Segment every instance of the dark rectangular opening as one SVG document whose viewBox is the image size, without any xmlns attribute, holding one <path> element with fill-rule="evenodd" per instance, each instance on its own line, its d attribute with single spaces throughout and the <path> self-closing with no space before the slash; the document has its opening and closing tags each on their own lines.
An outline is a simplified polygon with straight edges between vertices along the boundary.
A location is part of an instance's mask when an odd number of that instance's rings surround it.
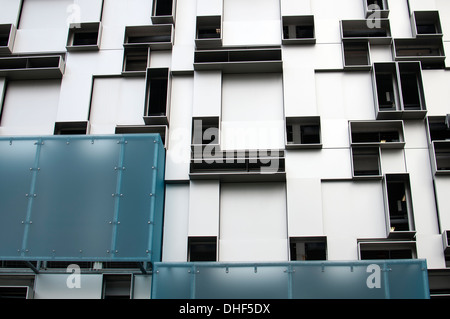
<svg viewBox="0 0 450 319">
<path fill-rule="evenodd" d="M 320 129 L 319 125 L 302 125 L 301 128 L 301 143 L 304 144 L 315 144 L 320 143 Z"/>
<path fill-rule="evenodd" d="M 345 66 L 366 66 L 370 64 L 369 52 L 368 43 L 356 43 L 350 42 L 352 43 L 344 43 L 344 50 Z"/>
<path fill-rule="evenodd" d="M 450 142 L 446 143 L 434 143 L 435 154 L 436 162 L 436 169 L 439 171 L 446 171 L 450 170 Z"/>
<path fill-rule="evenodd" d="M 295 27 L 296 33 L 296 38 L 299 39 L 310 38 L 314 38 L 314 26 L 312 25 L 299 25 Z"/>
<path fill-rule="evenodd" d="M 200 39 L 208 39 L 219 38 L 221 37 L 221 33 L 220 28 L 213 26 L 207 27 L 209 26 L 205 26 L 203 27 L 199 27 L 198 30 L 197 38 Z"/>
<path fill-rule="evenodd" d="M 399 142 L 400 140 L 399 132 L 397 131 L 387 131 L 385 132 L 352 132 L 352 142 L 357 143 L 380 143 Z"/>
<path fill-rule="evenodd" d="M 149 76 L 148 81 L 148 90 L 149 94 L 148 99 L 148 103 L 147 116 L 166 116 L 168 93 L 168 73 L 160 75 L 158 71 L 158 75 L 153 75 Z"/>
<path fill-rule="evenodd" d="M 131 72 L 140 71 L 144 71 L 147 69 L 148 61 L 148 49 L 141 49 L 137 50 L 125 50 L 125 66 L 124 71 Z"/>
<path fill-rule="evenodd" d="M 417 74 L 412 72 L 400 72 L 400 77 L 402 92 L 403 106 L 405 110 L 411 109 L 412 110 L 421 110 L 421 95 L 419 89 L 419 82 Z"/>
<path fill-rule="evenodd" d="M 413 259 L 413 254 L 411 249 L 383 249 L 375 250 L 369 249 L 371 250 L 361 250 L 361 258 L 362 260 L 366 260 L 391 259 Z"/>
<path fill-rule="evenodd" d="M 83 135 L 87 134 L 87 129 L 88 123 L 86 122 L 56 122 L 55 125 L 54 131 L 54 135 Z"/>
<path fill-rule="evenodd" d="M 217 260 L 217 237 L 188 237 L 188 262 L 209 262 Z"/>
<path fill-rule="evenodd" d="M 380 167 L 380 159 L 379 150 L 376 146 L 371 148 L 352 148 L 353 162 L 353 170 L 354 176 L 358 177 L 363 176 L 381 176 Z"/>
<path fill-rule="evenodd" d="M 287 117 L 286 120 L 286 138 L 287 144 L 296 145 L 302 145 L 321 144 L 320 121 L 319 117 L 311 118 L 291 118 Z"/>
<path fill-rule="evenodd" d="M 450 127 L 446 124 L 445 117 L 443 117 L 443 120 L 430 120 L 429 123 L 429 129 L 430 137 L 431 141 L 442 140 L 450 140 Z"/>
<path fill-rule="evenodd" d="M 386 8 L 384 2 L 384 0 L 366 0 L 367 2 L 367 6 L 376 6 L 377 8 L 377 10 L 385 10 Z"/>
<path fill-rule="evenodd" d="M 409 218 L 409 208 L 407 188 L 409 187 L 405 181 L 398 179 L 394 179 L 392 180 L 387 177 L 387 192 L 388 200 L 389 218 L 391 227 L 391 231 L 410 231 Z"/>
<path fill-rule="evenodd" d="M 132 275 L 115 275 L 103 275 L 103 299 L 131 299 L 131 285 Z"/>
<path fill-rule="evenodd" d="M 387 109 L 392 110 L 396 110 L 395 88 L 394 87 L 394 75 L 390 73 L 376 73 L 376 81 L 378 101 L 378 105 L 380 109 L 385 110 Z"/>
<path fill-rule="evenodd" d="M 155 9 L 154 12 L 156 16 L 165 16 L 172 15 L 172 12 L 173 0 L 154 0 Z"/>
<path fill-rule="evenodd" d="M 27 298 L 27 294 L 28 288 L 26 287 L 0 287 L 0 299 L 25 299 Z"/>
<path fill-rule="evenodd" d="M 73 44 L 75 46 L 94 45 L 96 45 L 98 41 L 98 32 L 76 32 L 74 33 Z"/>
<path fill-rule="evenodd" d="M 29 58 L 27 61 L 27 67 L 30 68 L 44 68 L 57 67 L 59 66 L 60 58 L 58 57 L 44 57 L 40 58 Z"/>
<path fill-rule="evenodd" d="M 3 58 L 5 59 L 0 59 L 0 69 L 2 70 L 6 70 L 23 69 L 27 68 L 27 59 L 25 58 Z"/>
<path fill-rule="evenodd" d="M 327 258 L 327 247 L 326 238 L 319 237 L 317 238 L 311 237 L 313 238 L 304 237 L 306 238 L 298 237 L 290 238 L 290 253 L 292 261 L 298 261 L 305 260 L 303 261 L 326 260 Z"/>
<path fill-rule="evenodd" d="M 211 144 L 214 140 L 218 145 L 219 139 L 219 117 L 214 117 L 212 118 L 194 118 L 193 121 L 192 144 Z"/>
<path fill-rule="evenodd" d="M 8 46 L 9 40 L 9 34 L 1 34 L 0 32 L 0 46 Z"/>
</svg>

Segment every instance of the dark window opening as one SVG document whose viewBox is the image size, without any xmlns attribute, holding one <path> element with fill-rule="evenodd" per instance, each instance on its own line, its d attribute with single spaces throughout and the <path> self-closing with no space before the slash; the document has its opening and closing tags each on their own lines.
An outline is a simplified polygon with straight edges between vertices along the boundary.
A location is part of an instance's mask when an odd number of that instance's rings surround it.
<svg viewBox="0 0 450 319">
<path fill-rule="evenodd" d="M 370 61 L 368 43 L 344 43 L 344 57 L 346 66 L 365 66 L 370 65 Z"/>
<path fill-rule="evenodd" d="M 167 97 L 167 79 L 163 78 L 161 79 L 152 79 L 149 86 L 150 95 L 149 96 L 149 101 L 148 116 L 162 116 L 166 115 Z"/>
<path fill-rule="evenodd" d="M 327 251 L 326 238 L 290 238 L 290 253 L 292 261 L 299 261 L 303 260 L 307 261 L 320 260 L 326 260 L 327 256 L 326 249 Z"/>
<path fill-rule="evenodd" d="M 148 52 L 147 48 L 142 50 L 126 50 L 125 53 L 125 64 L 124 71 L 129 72 L 141 71 L 145 71 L 147 69 L 148 59 Z"/>
<path fill-rule="evenodd" d="M 317 125 L 305 125 L 301 126 L 301 143 L 304 144 L 313 144 L 320 143 L 320 127 Z"/>
<path fill-rule="evenodd" d="M 400 75 L 402 90 L 402 95 L 404 107 L 405 110 L 412 109 L 421 109 L 421 98 L 418 85 L 418 81 L 417 74 L 413 73 L 401 73 Z"/>
<path fill-rule="evenodd" d="M 103 299 L 130 299 L 131 295 L 131 285 L 132 275 L 103 275 Z"/>
<path fill-rule="evenodd" d="M 354 176 L 381 176 L 380 167 L 380 159 L 379 150 L 376 146 L 376 148 L 352 148 L 353 162 L 353 166 Z"/>
<path fill-rule="evenodd" d="M 192 144 L 211 144 L 211 142 L 216 141 L 218 144 L 219 134 L 219 120 L 218 116 L 213 118 L 194 118 L 193 123 Z"/>
<path fill-rule="evenodd" d="M 214 26 L 209 27 L 205 26 L 207 27 L 199 27 L 198 32 L 198 36 L 197 34 L 198 39 L 205 39 L 220 38 L 221 36 L 221 30 L 219 26 L 219 28 Z"/>
<path fill-rule="evenodd" d="M 300 39 L 305 38 L 314 38 L 314 26 L 310 25 L 311 26 L 306 25 L 304 26 L 297 26 L 295 27 L 296 33 L 296 38 Z"/>
<path fill-rule="evenodd" d="M 444 140 L 450 140 L 450 128 L 447 124 L 445 118 L 442 120 L 434 120 L 429 122 L 429 129 L 430 137 L 431 141 Z"/>
<path fill-rule="evenodd" d="M 26 299 L 27 297 L 28 288 L 26 287 L 0 287 L 0 299 Z"/>
<path fill-rule="evenodd" d="M 87 134 L 87 129 L 88 123 L 86 122 L 56 122 L 55 124 L 54 135 L 83 135 Z"/>
<path fill-rule="evenodd" d="M 171 42 L 171 35 L 150 35 L 146 36 L 142 35 L 144 36 L 129 36 L 128 39 L 128 43 L 132 44 L 143 43 L 165 42 Z"/>
<path fill-rule="evenodd" d="M 403 181 L 388 181 L 387 185 L 389 216 L 391 228 L 392 231 L 409 231 L 410 229 L 409 223 L 407 194 L 406 189 L 406 183 Z"/>
<path fill-rule="evenodd" d="M 439 171 L 444 171 L 450 170 L 450 143 L 446 142 L 442 143 L 436 142 L 438 143 L 434 143 L 435 156 L 436 162 L 436 169 Z"/>
<path fill-rule="evenodd" d="M 364 260 L 370 260 L 375 259 L 373 260 L 384 259 L 413 259 L 413 254 L 411 249 L 385 249 L 373 250 L 369 249 L 371 250 L 361 250 L 361 259 Z"/>
<path fill-rule="evenodd" d="M 288 145 L 315 145 L 321 143 L 320 122 L 320 118 L 286 118 L 286 140 Z"/>
<path fill-rule="evenodd" d="M 385 9 L 384 2 L 383 0 L 367 0 L 367 5 L 370 6 L 376 6 L 377 8 L 377 10 L 383 10 Z"/>
<path fill-rule="evenodd" d="M 155 11 L 154 10 L 156 16 L 163 16 L 172 15 L 172 9 L 173 3 L 172 5 L 173 0 L 154 0 L 154 5 L 156 6 Z"/>
<path fill-rule="evenodd" d="M 188 237 L 188 262 L 201 262 L 216 261 L 217 257 L 217 237 Z"/>
<path fill-rule="evenodd" d="M 398 131 L 387 131 L 385 132 L 352 132 L 352 142 L 357 143 L 380 143 L 399 142 L 400 140 L 400 136 Z"/>
<path fill-rule="evenodd" d="M 9 38 L 9 34 L 0 34 L 0 46 L 8 46 Z"/>
<path fill-rule="evenodd" d="M 96 45 L 98 41 L 98 32 L 75 32 L 74 35 L 73 44 L 74 46 L 91 45 Z"/>
<path fill-rule="evenodd" d="M 393 74 L 378 73 L 380 74 L 376 74 L 376 80 L 378 100 L 379 108 L 384 110 L 389 109 L 396 110 L 396 104 L 394 84 Z"/>
</svg>

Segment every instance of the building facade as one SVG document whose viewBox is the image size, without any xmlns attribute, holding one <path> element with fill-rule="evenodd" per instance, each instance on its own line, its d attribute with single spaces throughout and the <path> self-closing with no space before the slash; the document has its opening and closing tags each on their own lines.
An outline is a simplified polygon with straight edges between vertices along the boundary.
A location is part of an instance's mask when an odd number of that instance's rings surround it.
<svg viewBox="0 0 450 319">
<path fill-rule="evenodd" d="M 444 53 L 450 44 L 450 2 L 444 0 L 67 0 L 0 0 L 0 296 L 42 299 L 63 298 L 132 298 L 136 299 L 241 298 L 301 299 L 308 298 L 415 298 L 446 297 L 450 292 L 450 145 L 449 62 Z"/>
</svg>

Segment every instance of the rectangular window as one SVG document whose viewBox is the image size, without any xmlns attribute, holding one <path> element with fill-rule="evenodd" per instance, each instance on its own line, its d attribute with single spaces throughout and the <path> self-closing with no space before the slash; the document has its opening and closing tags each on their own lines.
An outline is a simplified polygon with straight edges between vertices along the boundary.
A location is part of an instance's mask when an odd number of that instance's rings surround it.
<svg viewBox="0 0 450 319">
<path fill-rule="evenodd" d="M 444 62 L 445 58 L 444 47 L 442 37 L 418 37 L 414 38 L 394 39 L 393 44 L 395 61 L 421 61 L 423 69 L 441 69 L 445 66 Z"/>
<path fill-rule="evenodd" d="M 200 118 L 193 118 L 193 122 L 192 129 L 193 127 L 192 138 L 192 144 L 195 145 L 215 144 L 219 144 L 220 139 L 219 132 L 219 117 L 202 117 Z"/>
<path fill-rule="evenodd" d="M 367 41 L 358 42 L 348 41 L 343 41 L 344 68 L 345 69 L 349 69 L 366 70 L 371 68 L 371 62 L 370 55 L 369 42 Z"/>
<path fill-rule="evenodd" d="M 208 262 L 217 261 L 217 237 L 188 237 L 188 262 Z"/>
<path fill-rule="evenodd" d="M 405 237 L 408 238 L 414 236 L 415 232 L 412 203 L 409 176 L 408 174 L 385 174 L 385 196 L 387 213 L 388 233 L 390 238 L 401 238 Z"/>
<path fill-rule="evenodd" d="M 320 117 L 287 117 L 286 120 L 286 148 L 321 148 L 321 132 Z"/>
<path fill-rule="evenodd" d="M 403 148 L 405 144 L 404 137 L 403 121 L 400 120 L 396 121 L 383 121 L 379 120 L 377 121 L 350 121 L 349 126 L 350 130 L 351 144 L 353 146 L 378 146 L 382 148 Z"/>
<path fill-rule="evenodd" d="M 88 124 L 87 120 L 82 122 L 56 122 L 55 124 L 54 135 L 86 135 L 88 132 Z"/>
<path fill-rule="evenodd" d="M 174 23 L 174 10 L 175 6 L 174 1 L 176 0 L 153 0 L 153 10 L 151 19 L 154 24 Z"/>
<path fill-rule="evenodd" d="M 389 13 L 388 0 L 363 0 L 364 7 L 366 16 L 366 18 L 387 18 L 389 17 Z"/>
<path fill-rule="evenodd" d="M 327 244 L 326 237 L 290 237 L 290 259 L 293 261 L 298 261 L 305 260 L 303 261 L 323 260 L 327 260 Z"/>
<path fill-rule="evenodd" d="M 442 29 L 440 21 L 439 12 L 437 11 L 415 11 L 412 16 L 412 20 L 414 36 L 418 37 L 425 36 L 442 36 Z"/>
<path fill-rule="evenodd" d="M 8 55 L 12 53 L 15 38 L 16 30 L 15 26 L 11 24 L 0 24 L 0 55 L 4 54 Z"/>
<path fill-rule="evenodd" d="M 101 25 L 98 21 L 98 23 L 91 23 L 71 24 L 69 28 L 67 43 L 66 47 L 68 51 L 89 50 L 98 50 L 100 41 L 101 29 Z"/>
<path fill-rule="evenodd" d="M 145 74 L 148 64 L 149 52 L 149 48 L 124 48 L 124 56 L 123 69 L 122 73 L 132 73 Z"/>
<path fill-rule="evenodd" d="M 388 19 L 380 19 L 375 21 L 369 20 L 341 20 L 341 36 L 343 40 L 352 40 L 356 41 L 367 40 L 373 44 L 390 44 L 392 40 L 390 27 L 390 23 Z"/>
<path fill-rule="evenodd" d="M 397 242 L 393 241 L 391 242 L 359 242 L 359 252 L 361 260 L 368 260 L 391 259 L 413 259 L 417 258 L 417 255 L 415 242 Z"/>
<path fill-rule="evenodd" d="M 128 274 L 121 275 L 113 274 L 103 274 L 103 299 L 131 299 L 131 287 L 132 275 Z"/>
<path fill-rule="evenodd" d="M 202 49 L 216 48 L 222 46 L 222 16 L 198 16 L 196 26 L 197 30 L 195 43 L 197 48 Z"/>
<path fill-rule="evenodd" d="M 450 173 L 450 141 L 435 141 L 434 143 L 433 141 L 433 146 L 435 158 L 435 165 L 436 173 Z"/>
<path fill-rule="evenodd" d="M 124 47 L 144 47 L 149 46 L 153 50 L 167 50 L 172 48 L 173 25 L 169 24 L 164 24 L 160 25 L 140 26 L 127 26 L 125 30 Z"/>
<path fill-rule="evenodd" d="M 283 26 L 282 35 L 282 43 L 287 44 L 314 43 L 316 42 L 315 35 L 314 16 L 283 16 L 282 19 Z"/>
<path fill-rule="evenodd" d="M 374 72 L 374 89 L 376 96 L 376 111 L 377 119 L 423 119 L 426 114 L 426 109 L 422 76 L 421 62 L 398 62 L 396 63 L 374 63 L 373 74 Z"/>
<path fill-rule="evenodd" d="M 366 147 L 362 148 L 352 148 L 353 177 L 356 178 L 381 178 L 382 176 L 381 172 L 380 153 L 380 148 L 376 147 Z"/>
<path fill-rule="evenodd" d="M 161 124 L 168 125 L 168 109 L 170 93 L 170 73 L 168 68 L 151 68 L 147 70 L 146 81 L 146 105 L 144 117 L 146 124 Z"/>
<path fill-rule="evenodd" d="M 429 143 L 436 141 L 446 141 L 444 140 L 450 141 L 450 114 L 446 116 L 432 116 L 427 118 L 427 122 L 429 139 Z"/>
<path fill-rule="evenodd" d="M 0 285 L 0 299 L 27 299 L 28 293 L 28 287 L 21 287 L 5 286 L 1 287 Z"/>
</svg>

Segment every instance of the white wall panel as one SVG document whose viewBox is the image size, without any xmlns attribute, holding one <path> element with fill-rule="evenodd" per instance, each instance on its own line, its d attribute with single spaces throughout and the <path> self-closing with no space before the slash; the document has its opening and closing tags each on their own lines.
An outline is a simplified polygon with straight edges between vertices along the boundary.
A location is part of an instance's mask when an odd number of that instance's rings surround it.
<svg viewBox="0 0 450 319">
<path fill-rule="evenodd" d="M 411 189 L 411 193 L 414 215 L 415 225 L 417 233 L 434 234 L 439 234 L 438 224 L 435 206 L 435 199 L 433 189 L 433 182 L 431 174 L 431 167 L 429 153 L 428 149 L 405 149 L 406 159 L 406 164 L 410 175 Z"/>
<path fill-rule="evenodd" d="M 21 0 L 0 0 L 0 8 L 2 8 L 0 11 L 0 24 L 13 24 L 17 26 L 20 13 Z"/>
<path fill-rule="evenodd" d="M 140 77 L 138 78 L 124 78 L 118 77 L 116 78 L 95 78 L 93 85 L 92 102 L 90 116 L 91 134 L 114 134 L 116 125 L 143 125 L 144 104 L 145 94 L 145 79 Z"/>
<path fill-rule="evenodd" d="M 450 195 L 449 197 L 450 191 L 450 181 L 447 177 L 443 176 L 443 177 L 435 177 L 436 201 L 438 210 L 440 227 L 441 227 L 441 231 L 450 230 Z"/>
<path fill-rule="evenodd" d="M 418 257 L 420 259 L 427 259 L 427 269 L 436 269 L 445 268 L 445 258 L 443 248 L 442 236 L 439 234 L 420 234 L 420 233 L 416 235 L 416 245 Z"/>
<path fill-rule="evenodd" d="M 203 71 L 194 73 L 194 95 L 193 116 L 221 116 L 222 100 L 222 72 L 213 70 L 214 71 Z"/>
<path fill-rule="evenodd" d="M 280 149 L 284 148 L 284 124 L 283 101 L 282 75 L 277 73 L 271 73 L 269 74 L 227 74 L 223 76 L 222 105 L 222 133 L 221 137 L 222 149 L 226 150 L 235 149 Z"/>
<path fill-rule="evenodd" d="M 177 12 L 182 12 L 182 14 L 177 15 L 175 32 L 174 37 L 174 46 L 172 50 L 172 71 L 193 71 L 194 55 L 195 43 L 194 41 L 196 33 L 196 15 L 197 11 L 196 0 L 185 0 L 183 1 L 177 1 Z"/>
<path fill-rule="evenodd" d="M 0 128 L 0 135 L 51 135 L 54 131 L 54 125 L 57 113 L 61 80 L 42 80 L 38 82 L 34 81 L 10 81 L 7 86 L 2 113 Z"/>
<path fill-rule="evenodd" d="M 286 188 L 284 183 L 249 183 L 231 184 L 223 183 L 221 187 L 221 195 L 220 202 L 221 206 L 220 225 L 219 261 L 286 261 L 288 257 L 286 208 Z"/>
<path fill-rule="evenodd" d="M 300 1 L 294 0 L 281 0 L 281 15 L 283 16 L 296 15 L 310 15 L 311 13 L 311 0 Z"/>
<path fill-rule="evenodd" d="M 189 180 L 189 168 L 191 152 L 191 138 L 193 91 L 194 81 L 192 76 L 173 76 L 172 83 L 172 91 L 170 117 L 170 124 L 168 148 L 166 155 L 166 180 Z"/>
<path fill-rule="evenodd" d="M 246 45 L 281 45 L 281 31 L 280 8 L 279 0 L 259 0 L 257 10 L 255 10 L 255 2 L 251 0 L 224 0 L 223 35 L 223 42 L 224 46 Z"/>
<path fill-rule="evenodd" d="M 167 184 L 166 187 L 164 220 L 163 243 L 162 262 L 187 262 L 187 244 L 189 215 L 189 184 Z"/>
<path fill-rule="evenodd" d="M 428 145 L 426 129 L 423 121 L 417 120 L 409 120 L 404 122 L 405 147 L 406 148 L 418 148 L 427 149 Z"/>
<path fill-rule="evenodd" d="M 200 16 L 209 16 L 218 15 L 222 16 L 223 14 L 223 1 L 227 1 L 225 0 L 197 0 L 197 15 Z"/>
<path fill-rule="evenodd" d="M 436 2 L 435 0 L 408 0 L 410 11 L 412 13 L 415 11 L 422 11 L 431 10 L 435 10 L 437 9 Z"/>
<path fill-rule="evenodd" d="M 412 38 L 412 31 L 408 6 L 408 0 L 397 0 L 395 1 L 389 1 L 389 11 L 390 9 L 389 17 L 391 28 L 391 33 L 393 38 Z"/>
<path fill-rule="evenodd" d="M 427 115 L 434 115 L 441 116 L 450 113 L 450 103 L 447 101 L 450 101 L 450 90 L 447 88 L 450 87 L 450 72 L 443 70 L 423 70 L 422 73 L 423 78 L 424 92 L 426 99 Z"/>
<path fill-rule="evenodd" d="M 383 174 L 394 173 L 406 173 L 405 151 L 402 149 L 381 149 L 381 158 L 382 172 Z"/>
<path fill-rule="evenodd" d="M 441 26 L 443 30 L 443 37 L 444 41 L 449 41 L 450 39 L 450 19 L 447 17 L 450 17 L 450 2 L 447 0 L 435 0 L 436 4 L 436 6 L 438 9 L 440 14 Z"/>
<path fill-rule="evenodd" d="M 290 178 L 310 178 L 333 179 L 346 179 L 352 177 L 350 150 L 345 148 L 338 148 L 334 149 L 311 150 L 291 151 L 286 152 L 286 172 Z"/>
<path fill-rule="evenodd" d="M 35 276 L 35 293 L 34 298 L 37 299 L 102 299 L 102 275 L 90 274 L 82 274 L 80 278 L 80 288 L 67 288 L 67 280 L 71 273 L 65 274 L 40 274 Z"/>
<path fill-rule="evenodd" d="M 189 204 L 189 236 L 219 236 L 219 217 L 220 183 L 218 180 L 206 181 L 199 181 L 191 181 L 189 195 L 190 193 Z"/>
<path fill-rule="evenodd" d="M 322 197 L 321 182 L 319 178 L 312 179 L 290 178 L 288 175 L 287 182 L 287 196 L 288 218 L 288 231 L 289 237 L 302 236 L 323 236 Z"/>
<path fill-rule="evenodd" d="M 349 181 L 333 181 L 329 182 L 322 182 L 322 199 L 325 236 L 329 236 L 334 239 L 327 242 L 332 244 L 328 246 L 328 256 L 330 260 L 350 258 L 356 258 L 357 248 L 357 239 L 368 238 L 382 238 L 386 236 L 386 229 L 382 185 L 381 181 L 372 181 L 368 182 L 362 181 L 357 182 Z M 346 246 L 338 246 L 339 241 L 335 241 L 334 238 L 346 238 Z M 351 200 L 349 200 L 348 194 L 351 194 Z"/>
</svg>

